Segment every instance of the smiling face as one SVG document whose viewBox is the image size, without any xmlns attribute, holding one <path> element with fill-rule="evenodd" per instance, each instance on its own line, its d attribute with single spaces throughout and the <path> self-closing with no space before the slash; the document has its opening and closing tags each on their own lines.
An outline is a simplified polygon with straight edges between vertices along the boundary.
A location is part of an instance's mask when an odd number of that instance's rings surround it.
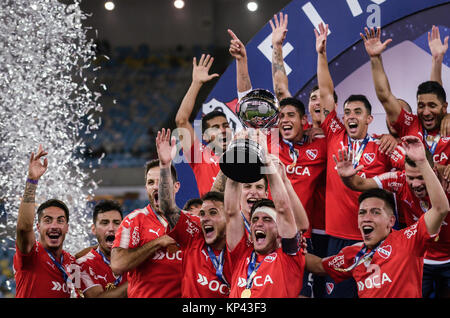
<svg viewBox="0 0 450 318">
<path fill-rule="evenodd" d="M 300 141 L 303 137 L 303 126 L 305 122 L 305 117 L 300 114 L 295 106 L 290 105 L 282 106 L 279 115 L 279 121 L 278 126 L 281 134 L 283 138 L 292 142 L 296 142 Z"/>
<path fill-rule="evenodd" d="M 366 136 L 368 129 L 368 125 L 372 122 L 373 118 L 369 113 L 367 109 L 362 101 L 349 101 L 344 106 L 344 114 L 343 119 L 344 125 L 349 136 L 353 139 L 362 139 Z"/>
<path fill-rule="evenodd" d="M 156 166 L 149 169 L 146 176 L 146 190 L 149 198 L 150 204 L 153 210 L 159 213 L 161 213 L 159 206 L 159 200 L 158 191 L 160 176 L 160 166 Z M 174 195 L 178 192 L 180 185 L 179 181 L 173 183 Z"/>
<path fill-rule="evenodd" d="M 206 121 L 207 128 L 203 135 L 203 139 L 208 143 L 215 153 L 220 153 L 220 151 L 224 152 L 226 150 L 229 143 L 232 139 L 232 131 L 226 118 L 222 116 L 217 116 Z"/>
<path fill-rule="evenodd" d="M 392 211 L 387 207 L 385 202 L 381 199 L 376 197 L 370 197 L 365 199 L 360 203 L 358 215 L 358 226 L 361 232 L 365 245 L 370 248 L 374 248 L 379 242 L 387 237 L 395 223 L 395 217 Z"/>
<path fill-rule="evenodd" d="M 418 167 L 414 167 L 405 162 L 405 169 L 406 181 L 409 187 L 416 197 L 420 199 L 426 198 L 428 195 L 426 188 L 425 182 L 421 173 Z"/>
<path fill-rule="evenodd" d="M 63 244 L 66 235 L 68 231 L 68 222 L 64 210 L 58 207 L 51 206 L 44 209 L 38 221 L 37 227 L 40 237 L 40 243 L 46 248 L 50 250 L 55 251 L 62 249 Z"/>
<path fill-rule="evenodd" d="M 245 215 L 249 215 L 251 209 L 255 202 L 263 198 L 267 198 L 268 194 L 266 187 L 265 179 L 263 178 L 258 181 L 253 183 L 244 183 L 242 187 L 241 200 L 241 209 Z"/>
<path fill-rule="evenodd" d="M 434 130 L 440 128 L 441 121 L 446 113 L 447 103 L 443 103 L 438 99 L 437 95 L 432 93 L 422 94 L 417 96 L 417 115 L 423 126 L 427 130 Z"/>
<path fill-rule="evenodd" d="M 110 256 L 111 250 L 115 237 L 116 232 L 120 225 L 122 218 L 120 212 L 115 210 L 103 212 L 98 214 L 95 224 L 93 224 L 91 229 L 92 233 L 96 236 L 98 242 L 101 250 L 105 255 Z"/>
<path fill-rule="evenodd" d="M 205 240 L 206 243 L 216 249 L 222 249 L 225 245 L 226 221 L 223 202 L 212 200 L 205 200 L 202 205 L 199 215 L 202 229 Z"/>
<path fill-rule="evenodd" d="M 250 227 L 251 233 L 251 238 L 254 246 L 255 252 L 261 255 L 268 254 L 272 252 L 277 248 L 278 244 L 278 232 L 277 225 L 273 217 L 268 214 L 264 212 L 254 212 L 251 218 L 251 223 Z M 272 209 L 275 214 L 275 210 Z M 257 207 L 256 211 L 259 209 Z"/>
<path fill-rule="evenodd" d="M 309 98 L 309 100 L 308 109 L 311 116 L 312 121 L 315 122 L 320 122 L 321 120 L 320 107 L 320 93 L 319 89 L 312 91 Z"/>
</svg>

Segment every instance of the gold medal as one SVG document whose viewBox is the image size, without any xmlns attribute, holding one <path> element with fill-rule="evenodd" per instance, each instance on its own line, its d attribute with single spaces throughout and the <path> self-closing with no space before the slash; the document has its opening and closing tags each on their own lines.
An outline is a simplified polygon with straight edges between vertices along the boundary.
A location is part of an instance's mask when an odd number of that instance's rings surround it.
<svg viewBox="0 0 450 318">
<path fill-rule="evenodd" d="M 116 287 L 114 283 L 108 283 L 106 286 L 106 290 L 111 290 L 116 288 Z"/>
<path fill-rule="evenodd" d="M 241 298 L 250 298 L 251 296 L 251 290 L 247 288 L 243 290 L 241 294 Z"/>
</svg>

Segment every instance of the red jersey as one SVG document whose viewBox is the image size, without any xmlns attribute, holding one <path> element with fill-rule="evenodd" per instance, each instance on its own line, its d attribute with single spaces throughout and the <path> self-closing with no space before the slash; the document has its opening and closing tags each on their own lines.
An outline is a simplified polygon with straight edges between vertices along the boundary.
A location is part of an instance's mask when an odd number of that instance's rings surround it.
<svg viewBox="0 0 450 318">
<path fill-rule="evenodd" d="M 302 285 L 303 275 L 305 267 L 305 257 L 300 249 L 295 255 L 289 255 L 283 252 L 281 247 L 272 253 L 267 255 L 257 255 L 256 262 L 261 264 L 258 269 L 253 281 L 251 289 L 251 298 L 295 298 L 299 296 Z M 243 235 L 242 239 L 230 254 L 234 270 L 232 278 L 231 286 L 230 298 L 240 298 L 243 290 L 246 289 L 248 268 L 253 250 L 253 245 L 247 240 L 247 236 Z"/>
<path fill-rule="evenodd" d="M 172 251 L 164 248 L 157 251 L 153 257 L 146 260 L 134 269 L 128 272 L 128 298 L 168 298 L 181 296 L 181 283 L 182 275 L 181 270 L 182 254 L 182 250 Z M 140 247 L 147 243 L 168 233 L 165 224 L 161 223 L 160 219 L 148 204 L 145 208 L 136 210 L 126 216 L 123 220 L 116 234 L 113 248 L 118 247 L 130 249 Z"/>
<path fill-rule="evenodd" d="M 359 253 L 365 247 L 362 242 L 343 248 L 337 255 L 324 258 L 322 262 L 324 268 L 336 283 L 352 277 L 356 280 L 358 291 L 358 297 L 363 298 L 417 298 L 422 297 L 423 256 L 426 248 L 426 241 L 432 238 L 427 231 L 425 222 L 422 216 L 418 222 L 402 230 L 391 232 L 385 240 L 375 250 L 367 250 L 365 255 L 358 258 Z M 355 260 L 359 260 L 358 265 L 354 266 Z M 364 256 L 372 254 L 367 260 Z"/>
<path fill-rule="evenodd" d="M 202 197 L 205 193 L 209 192 L 220 169 L 219 163 L 219 159 L 213 151 L 208 147 L 204 145 L 195 137 L 193 144 L 191 148 L 185 155 L 187 159 L 189 164 L 192 169 L 195 176 L 200 197 Z M 187 156 L 188 153 L 190 157 Z"/>
<path fill-rule="evenodd" d="M 16 252 L 14 256 L 13 263 L 16 285 L 16 298 L 70 298 L 72 289 L 67 284 L 63 277 L 62 273 L 52 260 L 49 255 L 40 242 L 36 241 L 32 249 L 28 254 L 24 254 L 16 247 Z M 78 267 L 75 262 L 75 257 L 63 250 L 62 264 L 67 274 L 74 274 Z"/>
<path fill-rule="evenodd" d="M 444 165 L 448 164 L 448 158 L 450 154 L 450 137 L 440 137 L 439 129 L 431 131 L 426 131 L 423 127 L 421 122 L 417 116 L 402 109 L 397 121 L 392 125 L 397 131 L 400 137 L 411 135 L 416 136 L 421 139 L 424 145 L 429 149 L 433 156 L 433 162 Z"/>
<path fill-rule="evenodd" d="M 121 285 L 127 281 L 127 277 L 126 272 L 124 275 L 116 276 L 112 271 L 110 265 L 109 260 L 104 260 L 102 255 L 96 249 L 92 249 L 89 253 L 77 259 L 77 264 L 80 265 L 81 283 L 81 290 L 83 293 L 90 288 L 98 285 L 102 286 L 103 290 L 107 290 L 113 286 L 117 287 Z"/>
<path fill-rule="evenodd" d="M 334 109 L 325 119 L 321 126 L 327 138 L 327 168 L 326 191 L 326 233 L 336 237 L 353 240 L 362 240 L 361 233 L 357 226 L 358 198 L 360 192 L 353 191 L 346 187 L 337 173 L 336 166 L 332 156 L 337 155 L 339 150 L 346 146 L 349 146 L 349 137 L 343 124 L 338 118 Z M 397 157 L 389 157 L 379 151 L 379 146 L 376 139 L 368 135 L 358 148 L 354 147 L 355 153 L 359 155 L 359 161 L 355 162 L 356 165 L 364 165 L 364 168 L 358 173 L 361 177 L 370 178 L 391 170 L 394 166 L 398 166 L 398 163 L 403 161 Z M 350 145 L 351 148 L 357 142 L 353 142 Z"/>
<path fill-rule="evenodd" d="M 404 171 L 396 171 L 398 172 L 386 173 L 374 178 L 379 187 L 395 193 L 399 208 L 402 210 L 405 217 L 405 221 L 408 226 L 416 222 L 431 206 L 430 202 L 428 197 L 423 200 L 418 199 L 411 190 L 406 181 L 406 177 Z M 427 264 L 440 264 L 450 262 L 450 231 L 449 227 L 450 219 L 450 215 L 447 216 L 442 224 L 439 235 L 436 239 L 427 243 L 427 249 L 424 262 Z M 446 197 L 449 197 L 448 192 Z"/>
<path fill-rule="evenodd" d="M 311 230 L 312 220 L 324 218 L 324 215 L 315 215 L 325 211 L 322 209 L 316 210 L 315 194 L 321 189 L 317 186 L 324 181 L 326 168 L 327 152 L 327 144 L 325 138 L 319 138 L 310 143 L 305 141 L 301 143 L 292 144 L 293 149 L 295 150 L 296 154 L 292 151 L 289 144 L 280 137 L 278 143 L 273 144 L 270 133 L 267 139 L 268 151 L 277 155 L 286 168 L 286 174 L 306 211 L 310 222 L 310 229 L 304 234 L 306 238 L 311 236 Z"/>
<path fill-rule="evenodd" d="M 223 255 L 223 272 L 224 280 L 216 275 L 216 270 L 210 257 L 200 224 L 200 219 L 196 216 L 190 215 L 189 213 L 182 211 L 179 219 L 175 227 L 169 234 L 180 246 L 184 253 L 184 257 L 182 262 L 183 274 L 181 285 L 181 296 L 187 298 L 227 298 L 229 293 L 229 288 L 226 284 L 231 281 L 231 262 L 229 255 L 225 247 Z M 215 257 L 219 259 L 221 251 L 216 250 L 211 248 L 210 252 L 214 253 Z"/>
</svg>

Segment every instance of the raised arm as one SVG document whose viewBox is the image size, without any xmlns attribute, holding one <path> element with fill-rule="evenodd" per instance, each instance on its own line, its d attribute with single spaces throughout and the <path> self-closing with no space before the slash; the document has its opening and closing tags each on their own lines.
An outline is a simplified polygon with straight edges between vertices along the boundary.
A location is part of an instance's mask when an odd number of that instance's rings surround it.
<svg viewBox="0 0 450 318">
<path fill-rule="evenodd" d="M 396 97 L 392 94 L 389 82 L 383 66 L 381 54 L 392 40 L 388 38 L 385 42 L 381 42 L 380 38 L 381 34 L 380 28 L 377 28 L 376 32 L 372 27 L 370 31 L 365 27 L 365 37 L 361 32 L 360 35 L 363 40 L 365 48 L 370 58 L 373 79 L 376 93 L 379 100 L 382 104 L 386 112 L 388 119 L 391 123 L 396 122 L 401 111 L 402 107 Z"/>
<path fill-rule="evenodd" d="M 195 57 L 193 59 L 193 65 L 192 82 L 187 92 L 182 101 L 179 109 L 176 115 L 175 121 L 178 129 L 177 130 L 182 146 L 185 151 L 188 151 L 194 143 L 195 135 L 194 129 L 189 119 L 193 111 L 198 94 L 203 84 L 219 76 L 218 73 L 208 74 L 214 60 L 214 58 L 209 55 L 202 54 L 202 55 L 198 63 Z"/>
<path fill-rule="evenodd" d="M 37 153 L 32 152 L 30 157 L 26 184 L 24 194 L 21 202 L 19 208 L 16 231 L 16 244 L 21 253 L 28 254 L 35 243 L 35 236 L 33 228 L 35 213 L 35 195 L 39 179 L 46 172 L 48 164 L 47 157 L 42 161 L 40 159 L 48 154 L 40 144 Z"/>
<path fill-rule="evenodd" d="M 315 28 L 314 31 L 316 38 L 316 50 L 318 58 L 317 59 L 317 76 L 318 84 L 320 92 L 320 104 L 323 115 L 325 118 L 335 108 L 335 104 L 333 95 L 334 89 L 334 85 L 329 70 L 326 49 L 327 43 L 328 25 L 324 25 L 323 23 L 319 23 L 319 32 Z"/>
<path fill-rule="evenodd" d="M 428 32 L 428 42 L 429 46 L 432 56 L 432 64 L 431 71 L 430 80 L 433 81 L 439 82 L 439 84 L 443 85 L 442 80 L 442 65 L 445 54 L 448 49 L 448 42 L 449 36 L 445 37 L 443 44 L 440 37 L 439 27 L 433 25 L 431 32 Z"/>
<path fill-rule="evenodd" d="M 276 213 L 277 211 L 277 221 L 278 231 L 279 235 L 283 238 L 292 238 L 296 235 L 299 230 L 297 227 L 290 202 L 289 196 L 281 177 L 276 166 L 274 161 L 271 156 L 270 157 L 266 151 L 266 154 L 268 159 L 265 165 L 266 170 L 271 192 L 273 202 L 274 202 Z"/>
<path fill-rule="evenodd" d="M 278 15 L 274 15 L 273 23 L 271 19 L 269 22 L 272 29 L 272 72 L 273 88 L 278 101 L 288 97 L 291 97 L 291 93 L 289 91 L 288 82 L 288 78 L 284 66 L 283 54 L 282 51 L 283 43 L 286 37 L 287 32 L 288 16 L 287 14 L 283 15 L 282 11 L 279 14 L 279 20 L 277 16 Z"/>
<path fill-rule="evenodd" d="M 173 180 L 171 170 L 172 161 L 176 154 L 176 142 L 175 137 L 171 137 L 171 133 L 170 128 L 166 131 L 163 127 L 162 131 L 158 131 L 156 139 L 156 144 L 159 161 L 160 171 L 160 177 L 158 189 L 159 202 L 161 210 L 164 214 L 169 223 L 170 228 L 174 228 L 180 216 L 181 210 L 176 204 L 175 199 L 174 183 Z"/>
<path fill-rule="evenodd" d="M 402 138 L 402 145 L 406 151 L 407 156 L 414 161 L 419 170 L 422 175 L 431 204 L 431 208 L 426 212 L 424 217 L 429 235 L 433 235 L 438 233 L 442 223 L 446 217 L 450 209 L 448 200 L 439 180 L 426 158 L 424 145 L 418 137 L 412 136 L 406 136 Z"/>
<path fill-rule="evenodd" d="M 277 166 L 279 175 L 280 175 L 287 192 L 289 199 L 290 204 L 298 231 L 302 232 L 306 232 L 309 228 L 309 222 L 307 214 L 305 209 L 293 187 L 291 182 L 288 178 L 286 174 L 286 170 L 284 165 L 275 155 L 271 155 L 274 162 L 275 166 Z"/>
<path fill-rule="evenodd" d="M 236 61 L 236 65 L 237 87 L 238 93 L 243 93 L 248 91 L 252 89 L 252 86 L 248 70 L 248 60 L 245 46 L 236 35 L 232 30 L 228 29 L 227 31 L 231 37 L 229 51 L 232 57 L 234 57 Z"/>
<path fill-rule="evenodd" d="M 375 180 L 371 178 L 364 178 L 356 174 L 360 171 L 365 167 L 361 165 L 354 167 L 353 162 L 353 152 L 348 153 L 346 146 L 343 150 L 338 150 L 338 156 L 333 154 L 333 158 L 336 164 L 336 168 L 339 175 L 344 184 L 353 191 L 357 191 L 361 192 L 375 188 L 379 188 Z"/>
<path fill-rule="evenodd" d="M 232 251 L 237 245 L 242 238 L 245 232 L 244 226 L 244 222 L 240 212 L 240 199 L 242 192 L 242 184 L 231 179 L 227 177 L 224 195 L 224 207 L 226 215 L 227 220 L 226 233 L 226 237 L 228 248 Z"/>
</svg>

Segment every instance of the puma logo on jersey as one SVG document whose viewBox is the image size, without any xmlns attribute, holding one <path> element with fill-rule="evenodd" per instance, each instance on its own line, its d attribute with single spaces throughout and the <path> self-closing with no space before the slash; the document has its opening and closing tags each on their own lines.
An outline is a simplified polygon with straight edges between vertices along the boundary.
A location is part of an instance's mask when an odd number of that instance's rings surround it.
<svg viewBox="0 0 450 318">
<path fill-rule="evenodd" d="M 154 229 L 149 229 L 150 234 L 151 233 L 155 233 L 154 234 L 158 236 L 156 237 L 160 237 L 159 233 L 160 229 L 159 229 L 156 231 L 152 230 Z"/>
</svg>

